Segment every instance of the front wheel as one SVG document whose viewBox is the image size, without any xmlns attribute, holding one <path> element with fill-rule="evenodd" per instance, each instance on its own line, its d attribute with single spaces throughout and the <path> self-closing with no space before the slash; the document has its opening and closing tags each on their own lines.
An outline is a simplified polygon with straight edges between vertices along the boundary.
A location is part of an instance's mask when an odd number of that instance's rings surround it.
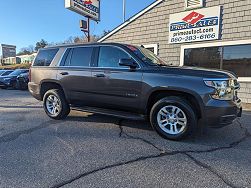
<svg viewBox="0 0 251 188">
<path fill-rule="evenodd" d="M 44 109 L 46 113 L 50 118 L 58 120 L 63 119 L 65 119 L 68 115 L 70 111 L 70 107 L 66 100 L 64 95 L 62 91 L 58 89 L 53 89 L 46 92 L 43 98 L 43 103 Z"/>
<path fill-rule="evenodd" d="M 17 89 L 16 90 L 20 88 L 20 84 L 16 81 L 15 80 L 12 84 L 13 89 Z"/>
<path fill-rule="evenodd" d="M 158 134 L 167 139 L 174 140 L 179 140 L 185 137 L 185 136 L 193 134 L 197 126 L 197 120 L 196 115 L 194 111 L 191 107 L 189 103 L 185 100 L 181 98 L 177 97 L 167 97 L 162 99 L 155 103 L 151 110 L 150 115 L 150 120 L 151 124 Z"/>
</svg>

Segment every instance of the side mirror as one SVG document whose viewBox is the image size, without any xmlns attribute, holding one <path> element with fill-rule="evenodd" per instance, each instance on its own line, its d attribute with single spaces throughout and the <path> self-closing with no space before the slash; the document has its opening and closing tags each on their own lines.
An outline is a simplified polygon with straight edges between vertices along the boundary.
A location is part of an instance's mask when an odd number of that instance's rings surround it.
<svg viewBox="0 0 251 188">
<path fill-rule="evenodd" d="M 137 68 L 137 64 L 131 59 L 120 59 L 119 62 L 120 67 L 121 66 L 125 66 L 129 67 L 133 69 L 136 69 Z"/>
</svg>

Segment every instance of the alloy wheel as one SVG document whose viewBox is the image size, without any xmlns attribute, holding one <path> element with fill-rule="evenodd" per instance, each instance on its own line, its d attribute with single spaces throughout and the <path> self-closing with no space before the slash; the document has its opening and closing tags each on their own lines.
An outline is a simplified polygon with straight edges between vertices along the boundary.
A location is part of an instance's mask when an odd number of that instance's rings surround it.
<svg viewBox="0 0 251 188">
<path fill-rule="evenodd" d="M 165 132 L 172 135 L 176 135 L 181 133 L 184 132 L 187 127 L 187 119 L 186 115 L 183 110 L 176 106 L 171 105 L 169 106 L 165 106 L 162 108 L 160 110 L 157 115 L 157 121 L 160 128 Z"/>
<path fill-rule="evenodd" d="M 49 95 L 46 100 L 46 108 L 49 113 L 54 116 L 57 116 L 60 112 L 62 108 L 61 106 L 61 102 L 58 98 L 57 96 L 53 95 Z"/>
</svg>

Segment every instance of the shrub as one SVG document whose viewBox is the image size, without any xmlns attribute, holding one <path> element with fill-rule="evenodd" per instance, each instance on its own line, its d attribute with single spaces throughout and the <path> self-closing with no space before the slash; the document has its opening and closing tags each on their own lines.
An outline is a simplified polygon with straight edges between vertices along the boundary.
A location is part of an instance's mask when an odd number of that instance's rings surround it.
<svg viewBox="0 0 251 188">
<path fill-rule="evenodd" d="M 0 69 L 10 70 L 21 69 L 29 69 L 31 65 L 29 64 L 15 64 L 13 65 L 8 65 L 0 66 Z"/>
</svg>

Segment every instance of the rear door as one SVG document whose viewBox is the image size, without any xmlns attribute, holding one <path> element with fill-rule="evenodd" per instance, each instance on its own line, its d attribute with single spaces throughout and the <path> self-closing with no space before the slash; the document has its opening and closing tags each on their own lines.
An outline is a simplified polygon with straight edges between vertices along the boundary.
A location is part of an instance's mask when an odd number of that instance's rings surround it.
<svg viewBox="0 0 251 188">
<path fill-rule="evenodd" d="M 128 67 L 123 67 L 119 65 L 119 59 L 128 59 L 132 58 L 130 54 L 123 49 L 119 47 L 115 46 L 100 46 L 98 54 L 96 68 L 93 68 L 92 73 L 92 86 L 93 98 L 95 98 L 95 105 L 100 107 L 107 108 L 124 110 L 129 111 L 133 111 L 137 112 L 139 109 L 142 90 L 142 77 L 143 75 L 139 65 L 137 69 L 132 70 Z"/>
<path fill-rule="evenodd" d="M 58 79 L 60 83 L 63 87 L 65 91 L 65 94 L 72 104 L 80 106 L 83 105 L 92 105 L 91 101 L 90 100 L 90 93 L 91 85 L 90 85 L 92 77 L 91 71 L 91 67 L 93 60 L 93 47 L 87 47 L 79 47 L 69 48 L 67 49 L 59 67 L 58 74 Z"/>
</svg>

